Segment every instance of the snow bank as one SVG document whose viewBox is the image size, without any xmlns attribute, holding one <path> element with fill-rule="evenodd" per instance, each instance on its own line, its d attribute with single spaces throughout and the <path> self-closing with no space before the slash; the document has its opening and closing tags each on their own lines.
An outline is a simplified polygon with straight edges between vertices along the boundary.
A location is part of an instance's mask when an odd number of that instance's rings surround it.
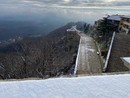
<svg viewBox="0 0 130 98">
<path fill-rule="evenodd" d="M 4 82 L 0 82 L 0 98 L 130 98 L 130 75 L 128 74 L 124 74 L 126 75 L 119 75 L 101 76 L 92 76 L 69 78 L 61 78 L 42 80 L 32 80 L 20 81 Z"/>
</svg>

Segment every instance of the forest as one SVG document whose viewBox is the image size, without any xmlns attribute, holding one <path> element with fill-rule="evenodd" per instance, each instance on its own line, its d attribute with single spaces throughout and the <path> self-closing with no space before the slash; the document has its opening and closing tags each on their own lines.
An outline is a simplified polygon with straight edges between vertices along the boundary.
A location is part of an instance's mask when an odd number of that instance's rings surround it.
<svg viewBox="0 0 130 98">
<path fill-rule="evenodd" d="M 66 30 L 72 26 L 76 24 L 72 22 L 73 23 L 68 23 L 68 24 L 49 33 L 47 36 L 35 37 L 36 38 L 31 37 L 27 37 L 22 40 L 16 42 L 5 46 L 1 46 L 0 49 L 0 78 L 3 79 L 20 79 L 32 77 L 37 78 L 45 78 L 63 75 L 72 74 L 74 69 L 75 63 L 76 58 L 78 49 L 79 41 L 80 37 L 79 36 L 76 32 L 67 32 Z M 79 24 L 78 22 L 77 25 Z"/>
</svg>

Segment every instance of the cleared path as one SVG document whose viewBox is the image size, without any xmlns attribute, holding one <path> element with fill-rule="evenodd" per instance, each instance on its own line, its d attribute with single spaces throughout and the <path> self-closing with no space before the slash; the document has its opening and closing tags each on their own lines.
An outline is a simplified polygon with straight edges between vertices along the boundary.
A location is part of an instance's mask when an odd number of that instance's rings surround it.
<svg viewBox="0 0 130 98">
<path fill-rule="evenodd" d="M 78 54 L 76 62 L 76 68 L 74 73 L 79 75 L 80 74 L 92 74 L 99 73 L 103 72 L 101 70 L 101 65 L 99 56 L 97 54 L 97 49 L 93 39 L 85 34 L 83 33 L 79 33 L 81 37 L 80 42 L 78 53 Z"/>
</svg>

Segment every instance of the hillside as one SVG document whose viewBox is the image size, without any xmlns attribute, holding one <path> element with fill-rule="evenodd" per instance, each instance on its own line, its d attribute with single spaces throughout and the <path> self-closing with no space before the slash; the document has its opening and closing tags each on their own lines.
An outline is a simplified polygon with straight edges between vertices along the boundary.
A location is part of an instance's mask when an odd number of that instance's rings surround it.
<svg viewBox="0 0 130 98">
<path fill-rule="evenodd" d="M 111 53 L 110 58 L 108 64 L 108 68 L 107 66 L 106 72 L 116 72 L 129 71 L 129 69 L 125 66 L 124 65 L 123 60 L 122 62 L 121 57 L 129 57 L 130 55 L 130 35 L 127 35 L 123 33 L 117 33 L 115 37 L 114 42 L 113 44 Z"/>
<path fill-rule="evenodd" d="M 70 74 L 72 71 L 75 64 L 75 61 L 77 53 L 79 42 L 79 36 L 74 32 L 67 32 L 66 30 L 69 28 L 71 28 L 71 26 L 77 24 L 75 23 L 70 23 L 60 28 L 55 30 L 46 36 L 45 37 L 31 38 L 25 38 L 22 40 L 17 42 L 0 48 L 0 75 L 1 79 L 6 79 L 17 78 L 17 79 L 21 78 L 36 77 L 45 78 L 49 77 L 58 76 L 62 74 Z"/>
</svg>

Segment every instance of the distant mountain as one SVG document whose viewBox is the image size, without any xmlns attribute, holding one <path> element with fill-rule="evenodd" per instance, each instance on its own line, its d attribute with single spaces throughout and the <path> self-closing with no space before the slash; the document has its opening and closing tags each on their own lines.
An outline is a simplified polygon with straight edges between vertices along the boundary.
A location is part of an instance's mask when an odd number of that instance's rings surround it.
<svg viewBox="0 0 130 98">
<path fill-rule="evenodd" d="M 20 41 L 18 41 L 14 43 L 0 48 L 0 77 L 4 79 L 17 78 L 39 77 L 43 78 L 48 77 L 58 76 L 62 74 L 68 74 L 73 73 L 74 65 L 75 67 L 75 62 L 77 54 L 79 42 L 79 38 L 80 39 L 77 33 L 75 32 L 67 32 L 66 30 L 70 28 L 74 25 L 77 25 L 79 29 L 82 26 L 78 24 L 80 23 L 73 23 L 73 22 L 64 26 L 53 31 L 46 36 L 44 37 L 27 37 Z"/>
<path fill-rule="evenodd" d="M 49 33 L 51 31 L 57 28 L 58 27 L 60 26 L 58 24 L 54 24 L 48 23 L 47 25 L 47 23 L 43 21 L 39 22 L 38 20 L 38 22 L 34 21 L 26 21 L 10 20 L 0 20 L 0 41 L 3 40 L 7 40 L 11 38 L 15 38 L 20 36 L 21 37 L 25 37 L 30 36 L 37 35 L 41 34 L 39 35 L 45 35 Z"/>
</svg>

